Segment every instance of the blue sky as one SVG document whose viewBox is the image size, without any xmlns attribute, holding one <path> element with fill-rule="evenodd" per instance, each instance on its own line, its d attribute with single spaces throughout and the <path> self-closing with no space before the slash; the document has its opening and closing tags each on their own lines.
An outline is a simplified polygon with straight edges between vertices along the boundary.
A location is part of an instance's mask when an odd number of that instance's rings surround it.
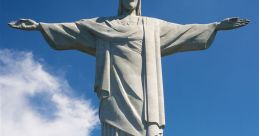
<svg viewBox="0 0 259 136">
<path fill-rule="evenodd" d="M 246 27 L 236 30 L 219 32 L 213 44 L 208 50 L 182 53 L 177 54 L 163 58 L 163 75 L 165 95 L 166 123 L 165 136 L 253 136 L 259 136 L 259 57 L 259 18 L 258 14 L 259 8 L 259 0 L 253 0 L 183 0 L 179 1 L 173 0 L 143 0 L 142 12 L 144 16 L 150 16 L 181 24 L 196 23 L 208 23 L 218 21 L 228 17 L 233 17 L 237 16 L 250 19 L 252 22 Z M 32 52 L 34 56 L 35 60 L 39 61 L 49 73 L 60 76 L 68 81 L 69 86 L 74 90 L 73 96 L 77 98 L 90 100 L 93 107 L 98 108 L 98 100 L 93 91 L 94 78 L 95 74 L 95 59 L 88 55 L 75 51 L 55 51 L 50 49 L 39 32 L 28 32 L 11 29 L 6 25 L 9 21 L 21 18 L 30 18 L 42 22 L 70 22 L 85 18 L 90 18 L 100 16 L 111 16 L 116 15 L 118 2 L 117 0 L 79 0 L 75 1 L 63 0 L 43 0 L 39 1 L 31 0 L 16 1 L 12 0 L 0 0 L 0 50 L 5 49 L 20 51 Z M 93 136 L 100 134 L 100 127 L 91 132 Z"/>
</svg>

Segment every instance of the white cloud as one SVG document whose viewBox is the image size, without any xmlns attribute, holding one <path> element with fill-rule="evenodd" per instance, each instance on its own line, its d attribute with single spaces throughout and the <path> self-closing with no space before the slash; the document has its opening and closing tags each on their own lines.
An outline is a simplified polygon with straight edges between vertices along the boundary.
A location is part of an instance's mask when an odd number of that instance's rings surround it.
<svg viewBox="0 0 259 136">
<path fill-rule="evenodd" d="M 98 123 L 97 110 L 92 107 L 89 101 L 76 99 L 64 92 L 71 92 L 73 91 L 64 78 L 55 76 L 44 70 L 42 64 L 34 59 L 32 53 L 28 52 L 13 51 L 7 50 L 0 50 L 0 123 L 0 135 L 3 136 L 88 136 Z"/>
</svg>

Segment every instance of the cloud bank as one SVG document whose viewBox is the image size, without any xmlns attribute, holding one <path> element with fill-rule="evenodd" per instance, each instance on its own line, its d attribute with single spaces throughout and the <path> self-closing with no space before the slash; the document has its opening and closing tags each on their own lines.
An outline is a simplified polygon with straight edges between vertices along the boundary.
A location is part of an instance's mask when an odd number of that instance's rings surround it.
<svg viewBox="0 0 259 136">
<path fill-rule="evenodd" d="M 73 98 L 70 94 L 74 90 L 68 85 L 66 80 L 51 74 L 43 68 L 43 65 L 38 61 L 33 58 L 33 54 L 29 52 L 25 52 L 5 50 L 0 50 L 0 123 L 0 135 L 3 136 L 89 136 L 91 132 L 98 124 L 97 110 L 93 108 L 88 100 L 81 100 L 77 98 Z"/>
</svg>

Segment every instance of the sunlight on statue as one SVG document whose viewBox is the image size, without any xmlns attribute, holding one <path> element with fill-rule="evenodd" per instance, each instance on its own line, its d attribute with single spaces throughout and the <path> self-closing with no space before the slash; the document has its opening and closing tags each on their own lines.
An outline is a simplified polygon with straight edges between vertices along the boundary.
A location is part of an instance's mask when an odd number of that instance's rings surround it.
<svg viewBox="0 0 259 136">
<path fill-rule="evenodd" d="M 89 19 L 83 19 L 79 21 L 70 23 L 38 23 L 30 19 L 22 19 L 9 23 L 11 27 L 24 30 L 36 30 L 41 32 L 51 47 L 57 50 L 68 50 L 73 49 L 78 50 L 96 57 L 96 80 L 94 89 L 100 100 L 100 119 L 102 126 L 102 136 L 162 136 L 165 125 L 165 119 L 164 102 L 162 78 L 161 57 L 184 51 L 201 50 L 209 48 L 214 38 L 217 31 L 235 29 L 247 25 L 249 20 L 235 17 L 226 19 L 220 22 L 216 22 L 207 24 L 190 24 L 184 25 L 167 22 L 159 19 L 141 16 L 141 0 L 119 0 L 118 16 L 108 17 L 101 17 Z"/>
</svg>

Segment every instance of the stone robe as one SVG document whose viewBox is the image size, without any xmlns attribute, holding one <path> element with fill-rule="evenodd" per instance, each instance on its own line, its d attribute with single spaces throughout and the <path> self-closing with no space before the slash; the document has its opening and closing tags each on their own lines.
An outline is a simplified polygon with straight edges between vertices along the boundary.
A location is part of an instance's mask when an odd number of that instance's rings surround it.
<svg viewBox="0 0 259 136">
<path fill-rule="evenodd" d="M 124 21 L 123 17 L 96 18 L 90 19 L 85 19 L 71 23 L 57 23 L 51 24 L 45 23 L 41 23 L 41 31 L 51 47 L 57 50 L 62 50 L 75 49 L 86 53 L 96 57 L 96 75 L 95 90 L 100 99 L 100 103 L 99 114 L 101 122 L 106 124 L 104 129 L 111 126 L 127 135 L 142 136 L 146 135 L 150 136 L 151 132 L 147 129 L 149 125 L 153 125 L 158 126 L 153 130 L 158 135 L 162 135 L 162 131 L 165 125 L 164 101 L 162 79 L 161 57 L 169 55 L 177 52 L 208 49 L 216 33 L 215 24 L 196 24 L 184 25 L 176 24 L 153 18 L 148 17 L 136 16 L 130 21 Z M 115 135 L 116 134 L 109 134 L 108 130 L 103 130 L 103 136 Z"/>
</svg>

